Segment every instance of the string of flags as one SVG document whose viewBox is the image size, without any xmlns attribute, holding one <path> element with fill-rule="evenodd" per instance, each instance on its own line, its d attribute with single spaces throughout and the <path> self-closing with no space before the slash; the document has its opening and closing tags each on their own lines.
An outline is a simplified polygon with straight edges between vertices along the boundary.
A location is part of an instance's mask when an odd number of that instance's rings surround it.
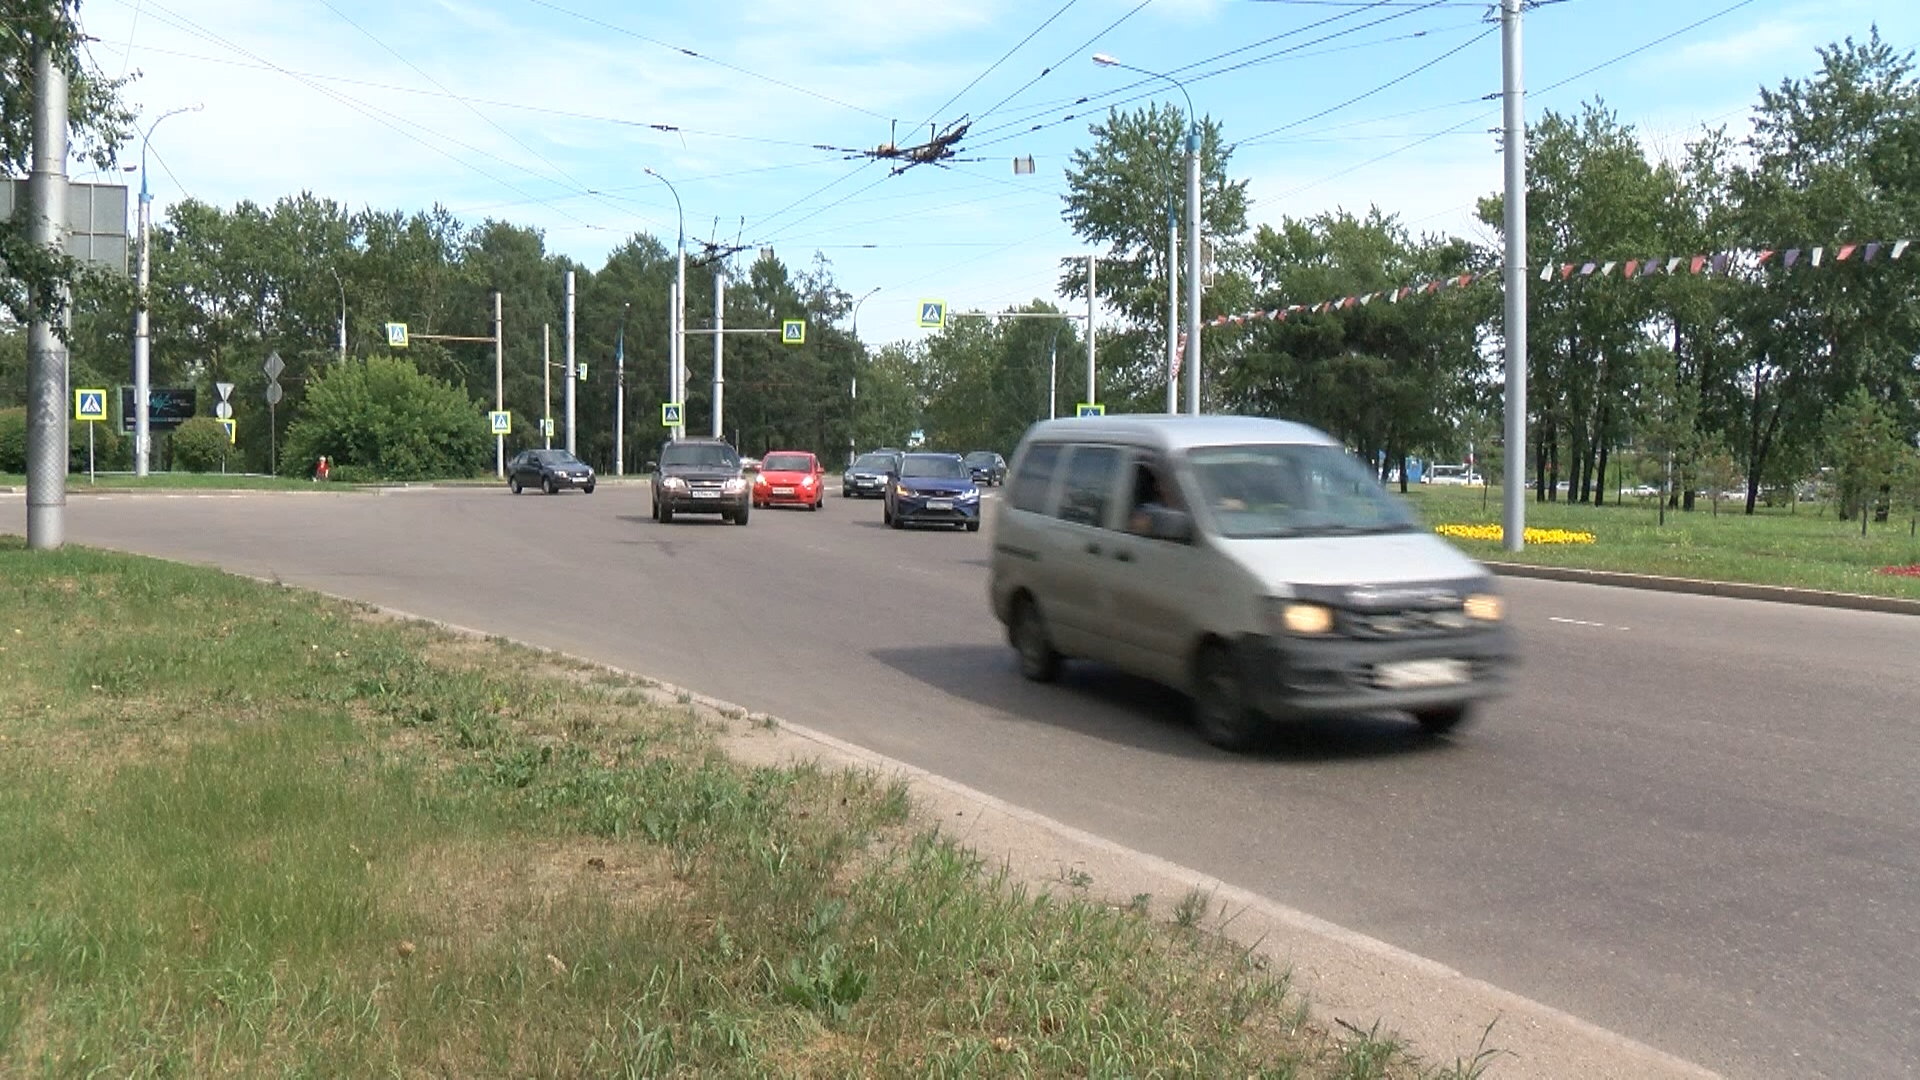
<svg viewBox="0 0 1920 1080">
<path fill-rule="evenodd" d="M 1890 260 L 1900 260 L 1912 242 L 1904 240 L 1815 247 L 1715 253 L 1679 257 L 1543 264 L 1537 278 L 1542 281 L 1619 276 L 1629 279 L 1661 275 L 1724 273 L 1733 268 L 1758 269 L 1776 261 L 1783 269 L 1803 265 L 1818 267 L 1829 261 L 1873 263 L 1884 251 Z M 1285 320 L 1293 314 L 1315 314 L 1364 306 L 1379 300 L 1394 304 L 1411 297 L 1467 287 L 1480 280 L 1500 277 L 1500 270 L 1477 273 L 1464 273 L 1385 290 L 1342 297 L 1312 304 L 1292 304 L 1271 309 L 1217 316 L 1203 323 L 1206 327 L 1239 326 L 1252 322 Z"/>
</svg>

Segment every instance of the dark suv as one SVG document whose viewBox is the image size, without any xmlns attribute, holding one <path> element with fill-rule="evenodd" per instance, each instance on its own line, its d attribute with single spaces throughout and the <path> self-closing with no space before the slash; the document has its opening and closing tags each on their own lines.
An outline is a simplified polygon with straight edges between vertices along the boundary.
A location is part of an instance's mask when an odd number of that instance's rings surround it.
<svg viewBox="0 0 1920 1080">
<path fill-rule="evenodd" d="M 732 446 L 721 439 L 684 439 L 667 443 L 662 447 L 658 462 L 650 466 L 653 473 L 651 488 L 654 520 L 669 524 L 677 513 L 716 513 L 735 524 L 746 526 L 749 520 L 751 488 L 742 476 L 741 460 Z"/>
</svg>

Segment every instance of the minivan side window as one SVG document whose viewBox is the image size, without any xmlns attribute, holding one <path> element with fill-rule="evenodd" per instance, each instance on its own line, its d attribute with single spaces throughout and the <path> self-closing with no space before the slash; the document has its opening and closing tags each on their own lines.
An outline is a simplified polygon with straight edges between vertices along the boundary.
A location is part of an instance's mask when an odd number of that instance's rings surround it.
<svg viewBox="0 0 1920 1080">
<path fill-rule="evenodd" d="M 1098 527 L 1105 526 L 1107 506 L 1114 486 L 1115 471 L 1120 458 L 1120 451 L 1116 446 L 1075 446 L 1069 460 L 1057 513 L 1061 520 Z"/>
<path fill-rule="evenodd" d="M 1064 448 L 1060 444 L 1039 443 L 1029 447 L 1009 485 L 1008 499 L 1014 509 L 1042 513 L 1046 512 L 1046 501 Z"/>
</svg>

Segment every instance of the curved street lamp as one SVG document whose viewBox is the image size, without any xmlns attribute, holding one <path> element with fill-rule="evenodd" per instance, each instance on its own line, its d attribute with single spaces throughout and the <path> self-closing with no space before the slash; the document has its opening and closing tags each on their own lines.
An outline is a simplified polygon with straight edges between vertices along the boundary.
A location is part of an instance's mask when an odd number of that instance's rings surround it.
<svg viewBox="0 0 1920 1080">
<path fill-rule="evenodd" d="M 1201 288 L 1200 273 L 1201 257 L 1200 133 L 1197 116 L 1184 84 L 1172 76 L 1123 63 L 1106 53 L 1096 53 L 1091 58 L 1097 65 L 1120 68 L 1172 83 L 1182 94 L 1187 104 L 1189 127 L 1186 145 L 1186 178 L 1188 218 L 1186 351 L 1187 411 L 1196 416 L 1200 411 L 1200 334 Z M 1169 380 L 1175 376 L 1170 369 Z"/>
<path fill-rule="evenodd" d="M 858 313 L 861 305 L 883 288 L 877 286 L 854 302 L 852 310 L 852 336 L 858 341 Z"/>
<path fill-rule="evenodd" d="M 153 131 L 168 118 L 184 113 L 201 111 L 205 104 L 197 103 L 163 113 L 149 125 L 141 143 L 141 184 L 138 200 L 138 253 L 135 328 L 133 350 L 135 422 L 134 466 L 137 477 L 149 474 L 150 443 L 149 306 L 151 197 L 147 179 L 147 151 Z"/>
<path fill-rule="evenodd" d="M 684 347 L 683 337 L 686 288 L 685 271 L 685 239 L 684 210 L 674 185 L 651 167 L 645 167 L 642 171 L 665 184 L 674 197 L 679 218 L 678 234 L 675 309 L 671 314 L 670 373 L 669 402 L 678 403 L 684 409 Z M 670 429 L 670 439 L 678 441 L 684 429 L 684 425 Z"/>
</svg>

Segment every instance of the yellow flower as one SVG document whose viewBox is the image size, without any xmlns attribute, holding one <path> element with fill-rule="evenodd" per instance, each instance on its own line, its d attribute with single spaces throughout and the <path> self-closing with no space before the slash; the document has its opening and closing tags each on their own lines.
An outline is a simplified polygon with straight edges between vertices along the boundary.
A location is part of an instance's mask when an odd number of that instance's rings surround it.
<svg viewBox="0 0 1920 1080">
<path fill-rule="evenodd" d="M 1523 534 L 1525 543 L 1540 545 L 1592 544 L 1596 542 L 1596 535 L 1590 532 L 1561 529 L 1544 529 L 1528 527 Z M 1504 528 L 1499 524 L 1473 525 L 1448 523 L 1435 526 L 1435 532 L 1441 535 L 1457 539 L 1498 542 L 1504 539 Z"/>
</svg>

